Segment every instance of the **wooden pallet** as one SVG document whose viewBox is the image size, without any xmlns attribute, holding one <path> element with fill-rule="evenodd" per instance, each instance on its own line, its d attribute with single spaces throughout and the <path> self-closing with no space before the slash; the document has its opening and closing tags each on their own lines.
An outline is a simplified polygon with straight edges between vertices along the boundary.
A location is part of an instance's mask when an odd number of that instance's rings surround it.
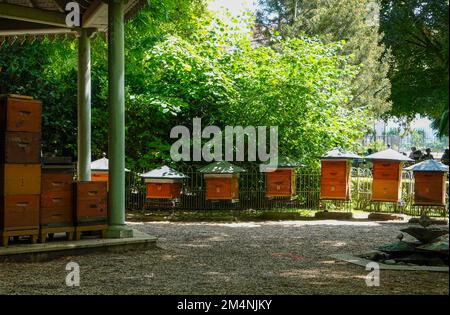
<svg viewBox="0 0 450 315">
<path fill-rule="evenodd" d="M 41 227 L 39 234 L 39 240 L 38 238 L 39 243 L 45 243 L 48 235 L 50 239 L 53 238 L 53 234 L 58 233 L 66 233 L 66 237 L 68 241 L 72 241 L 74 237 L 75 229 L 76 228 L 71 226 L 65 227 Z"/>
<path fill-rule="evenodd" d="M 108 226 L 107 224 L 103 224 L 99 225 L 93 225 L 79 226 L 75 227 L 75 240 L 80 240 L 82 232 L 97 232 L 97 231 L 101 233 L 101 238 L 105 238 L 106 237 L 106 233 Z"/>
<path fill-rule="evenodd" d="M 9 240 L 10 237 L 29 236 L 30 236 L 32 244 L 36 244 L 39 236 L 39 230 L 37 229 L 29 229 L 27 230 L 17 230 L 1 231 L 0 234 L 0 239 L 3 246 L 6 247 L 8 246 Z"/>
</svg>

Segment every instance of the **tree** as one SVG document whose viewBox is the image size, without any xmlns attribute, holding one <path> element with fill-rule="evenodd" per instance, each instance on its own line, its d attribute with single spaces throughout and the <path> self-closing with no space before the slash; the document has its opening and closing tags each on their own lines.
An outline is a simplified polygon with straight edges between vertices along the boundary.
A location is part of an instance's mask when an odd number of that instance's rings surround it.
<svg viewBox="0 0 450 315">
<path fill-rule="evenodd" d="M 257 14 L 257 23 L 265 27 L 266 33 L 279 32 L 282 37 L 299 37 L 305 34 L 313 37 L 317 36 L 326 43 L 345 41 L 342 54 L 353 57 L 352 64 L 359 66 L 359 71 L 352 84 L 352 98 L 346 105 L 350 108 L 368 108 L 376 114 L 382 114 L 391 108 L 390 96 L 391 88 L 388 74 L 391 63 L 391 54 L 381 42 L 383 37 L 379 30 L 376 13 L 370 11 L 373 7 L 373 0 L 327 0 L 307 1 L 299 0 L 259 0 L 260 8 Z"/>
<path fill-rule="evenodd" d="M 148 54 L 146 69 L 153 74 L 150 84 L 160 100 L 164 100 L 165 106 L 168 110 L 176 109 L 176 115 L 181 122 L 196 115 L 223 128 L 227 125 L 236 126 L 278 126 L 279 130 L 280 151 L 282 155 L 301 157 L 305 163 L 316 163 L 318 155 L 335 146 L 351 147 L 365 130 L 369 116 L 367 109 L 349 109 L 343 105 L 351 100 L 351 86 L 358 68 L 350 63 L 349 57 L 340 54 L 343 48 L 339 43 L 324 44 L 319 40 L 306 37 L 282 40 L 270 47 L 253 47 L 249 36 L 233 37 L 240 21 L 236 25 L 226 26 L 217 21 L 205 21 L 198 33 L 188 39 L 172 36 L 154 47 Z"/>
<path fill-rule="evenodd" d="M 382 0 L 381 23 L 382 29 L 385 34 L 384 42 L 391 48 L 395 58 L 396 66 L 390 74 L 392 85 L 392 95 L 393 107 L 390 115 L 399 117 L 404 116 L 412 118 L 417 114 L 426 115 L 434 119 L 440 120 L 444 110 L 448 108 L 449 96 L 448 86 L 449 66 L 449 18 L 448 14 L 449 2 L 445 0 L 418 0 L 400 1 Z"/>
</svg>

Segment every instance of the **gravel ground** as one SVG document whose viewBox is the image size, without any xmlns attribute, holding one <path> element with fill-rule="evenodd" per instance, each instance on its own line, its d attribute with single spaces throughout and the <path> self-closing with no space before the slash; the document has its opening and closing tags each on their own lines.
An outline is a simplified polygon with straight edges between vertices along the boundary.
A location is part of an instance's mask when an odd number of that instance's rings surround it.
<svg viewBox="0 0 450 315">
<path fill-rule="evenodd" d="M 337 221 L 285 221 L 285 222 L 229 223 L 130 223 L 134 228 L 159 237 L 159 249 L 121 254 L 92 254 L 83 256 L 65 257 L 48 262 L 32 263 L 0 263 L 0 294 L 442 294 L 449 295 L 449 279 L 446 273 L 399 271 L 381 271 L 380 287 L 367 287 L 364 279 L 367 272 L 361 267 L 334 260 L 328 256 L 335 253 L 354 253 L 366 251 L 395 239 L 404 223 L 347 222 Z M 65 286 L 66 264 L 71 261 L 79 263 L 81 270 L 81 285 L 77 288 L 69 288 Z"/>
</svg>

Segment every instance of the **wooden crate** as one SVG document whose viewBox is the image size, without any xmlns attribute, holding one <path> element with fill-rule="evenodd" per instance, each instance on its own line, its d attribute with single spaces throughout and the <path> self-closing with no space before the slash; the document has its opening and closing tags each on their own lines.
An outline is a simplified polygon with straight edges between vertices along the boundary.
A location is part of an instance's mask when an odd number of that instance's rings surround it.
<svg viewBox="0 0 450 315">
<path fill-rule="evenodd" d="M 47 169 L 43 168 L 42 173 L 41 182 L 42 184 L 40 220 L 41 227 L 51 227 L 72 226 L 73 224 L 74 213 L 73 198 L 73 175 L 71 170 L 63 169 Z"/>
<path fill-rule="evenodd" d="M 107 189 L 106 182 L 95 182 L 92 181 L 88 182 L 78 182 L 74 183 L 75 214 L 76 225 L 89 224 L 101 222 L 107 222 Z"/>
<path fill-rule="evenodd" d="M 239 194 L 238 191 L 239 187 L 238 178 L 238 174 L 205 174 L 206 194 L 206 200 L 233 200 L 238 199 Z"/>
<path fill-rule="evenodd" d="M 445 193 L 446 189 L 445 174 L 444 172 L 414 172 L 415 184 L 415 205 L 441 206 L 445 206 Z"/>
<path fill-rule="evenodd" d="M 41 147 L 41 137 L 40 133 L 20 132 L 5 132 L 0 138 L 0 162 L 19 164 L 35 164 L 40 163 Z"/>
<path fill-rule="evenodd" d="M 320 198 L 326 200 L 350 200 L 350 161 L 346 160 L 321 160 L 321 187 Z"/>
<path fill-rule="evenodd" d="M 0 98 L 0 131 L 26 132 L 39 133 L 41 132 L 41 126 L 42 104 L 40 101 L 18 97 L 4 96 Z"/>
<path fill-rule="evenodd" d="M 296 190 L 295 179 L 295 169 L 278 169 L 272 172 L 266 172 L 266 196 L 270 198 L 275 197 L 291 197 L 295 194 Z"/>
<path fill-rule="evenodd" d="M 4 231 L 27 230 L 39 228 L 39 207 L 40 195 L 11 195 L 9 196 L 0 196 L 0 229 Z"/>
<path fill-rule="evenodd" d="M 177 181 L 169 180 L 150 180 L 146 182 L 146 199 L 176 199 L 180 198 L 182 186 L 181 182 Z"/>
<path fill-rule="evenodd" d="M 377 160 L 373 162 L 373 171 L 372 194 L 372 201 L 387 202 L 399 202 L 401 199 L 401 185 L 402 179 L 401 175 L 402 169 L 400 161 L 389 161 Z"/>
<path fill-rule="evenodd" d="M 0 194 L 7 195 L 40 195 L 41 191 L 41 164 L 0 164 Z"/>
</svg>

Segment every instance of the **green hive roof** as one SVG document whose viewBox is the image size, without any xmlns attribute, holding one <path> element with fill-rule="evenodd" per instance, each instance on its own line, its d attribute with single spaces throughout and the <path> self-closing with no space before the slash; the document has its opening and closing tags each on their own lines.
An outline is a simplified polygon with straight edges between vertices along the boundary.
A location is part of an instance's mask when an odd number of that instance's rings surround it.
<svg viewBox="0 0 450 315">
<path fill-rule="evenodd" d="M 162 166 L 162 167 L 157 168 L 146 173 L 139 175 L 143 178 L 154 179 L 182 179 L 187 177 L 186 175 L 171 168 L 166 166 Z"/>
<path fill-rule="evenodd" d="M 418 172 L 416 171 L 431 172 L 448 172 L 450 167 L 440 162 L 433 160 L 427 160 L 413 165 L 409 167 L 405 168 L 405 170 L 409 171 L 413 171 Z"/>
<path fill-rule="evenodd" d="M 345 150 L 338 148 L 334 148 L 336 149 L 331 150 L 324 154 L 321 158 L 323 160 L 333 160 L 333 159 L 338 160 L 349 159 L 347 160 L 353 159 L 357 159 L 362 158 L 362 157 L 356 154 L 350 152 L 344 151 Z"/>
<path fill-rule="evenodd" d="M 297 160 L 287 157 L 283 156 L 279 156 L 278 159 L 277 163 L 276 168 L 294 168 L 304 166 L 302 163 Z M 264 163 L 264 167 L 267 169 L 269 169 L 271 168 L 270 161 L 269 159 L 268 161 Z"/>
<path fill-rule="evenodd" d="M 236 173 L 245 172 L 245 169 L 242 168 L 234 165 L 226 161 L 217 161 L 201 168 L 198 170 L 202 173 L 211 174 L 232 174 Z"/>
</svg>

